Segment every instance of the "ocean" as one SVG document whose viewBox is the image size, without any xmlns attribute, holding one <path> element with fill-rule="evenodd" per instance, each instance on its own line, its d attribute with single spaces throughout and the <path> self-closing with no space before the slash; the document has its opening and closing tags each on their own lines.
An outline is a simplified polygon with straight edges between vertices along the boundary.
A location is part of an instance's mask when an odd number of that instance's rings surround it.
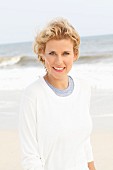
<svg viewBox="0 0 113 170">
<path fill-rule="evenodd" d="M 80 52 L 78 61 L 75 62 L 72 70 L 71 73 L 77 76 L 87 80 L 90 83 L 93 88 L 104 89 L 113 89 L 113 35 L 100 35 L 102 36 L 97 36 L 81 37 Z M 45 71 L 42 65 L 38 62 L 37 57 L 34 53 L 33 50 L 33 42 L 21 42 L 23 43 L 6 44 L 0 45 L 0 89 L 22 89 L 27 85 L 36 79 L 40 74 L 44 74 L 46 72 Z"/>
<path fill-rule="evenodd" d="M 41 75 L 45 74 L 45 70 L 41 63 L 37 61 L 37 56 L 33 52 L 33 42 L 20 42 L 22 43 L 6 44 L 0 45 L 0 128 L 11 127 L 17 127 L 18 121 L 18 116 L 19 106 L 22 90 L 28 85 L 34 81 Z M 102 36 L 81 37 L 81 41 L 79 59 L 74 64 L 72 69 L 69 73 L 77 77 L 84 79 L 92 86 L 93 92 L 91 103 L 91 115 L 95 117 L 102 117 L 109 118 L 113 117 L 113 59 L 113 35 L 100 35 Z"/>
</svg>

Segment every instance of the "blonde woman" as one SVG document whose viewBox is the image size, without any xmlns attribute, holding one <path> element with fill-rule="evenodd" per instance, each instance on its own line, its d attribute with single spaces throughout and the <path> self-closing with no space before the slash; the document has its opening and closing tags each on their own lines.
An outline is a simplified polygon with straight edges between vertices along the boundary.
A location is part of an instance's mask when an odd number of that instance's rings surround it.
<svg viewBox="0 0 113 170">
<path fill-rule="evenodd" d="M 74 27 L 66 20 L 61 18 L 62 19 L 56 19 L 51 21 L 36 37 L 34 45 L 34 50 L 37 55 L 39 59 L 43 64 L 46 69 L 46 73 L 44 76 L 40 76 L 37 80 L 27 87 L 24 92 L 20 108 L 19 123 L 19 130 L 22 149 L 22 165 L 25 170 L 95 170 L 92 149 L 90 141 L 90 136 L 92 129 L 92 123 L 91 118 L 89 113 L 90 99 L 91 92 L 90 87 L 85 81 L 70 75 L 69 72 L 73 66 L 73 62 L 77 60 L 79 55 L 79 51 L 80 37 Z"/>
</svg>

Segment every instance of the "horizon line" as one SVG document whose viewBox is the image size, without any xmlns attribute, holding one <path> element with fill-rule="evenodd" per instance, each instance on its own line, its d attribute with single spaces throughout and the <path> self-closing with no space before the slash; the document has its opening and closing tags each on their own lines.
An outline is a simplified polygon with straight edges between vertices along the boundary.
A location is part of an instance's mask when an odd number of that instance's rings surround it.
<svg viewBox="0 0 113 170">
<path fill-rule="evenodd" d="M 34 41 L 35 40 L 29 40 L 27 41 L 18 41 L 12 42 L 0 43 L 0 45 L 8 45 L 13 44 L 26 43 L 30 43 Z M 83 37 L 84 38 L 95 37 L 108 36 L 113 35 L 113 33 L 109 33 L 111 34 L 102 34 L 88 35 L 80 36 L 82 40 Z"/>
</svg>

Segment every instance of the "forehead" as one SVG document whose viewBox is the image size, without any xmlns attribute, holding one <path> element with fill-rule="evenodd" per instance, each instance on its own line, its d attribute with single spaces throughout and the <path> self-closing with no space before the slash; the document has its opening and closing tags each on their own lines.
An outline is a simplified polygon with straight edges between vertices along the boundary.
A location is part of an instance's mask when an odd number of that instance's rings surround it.
<svg viewBox="0 0 113 170">
<path fill-rule="evenodd" d="M 49 40 L 46 44 L 45 51 L 52 50 L 56 51 L 61 50 L 63 51 L 68 50 L 66 51 L 70 50 L 68 51 L 73 50 L 73 41 L 69 39 L 63 39 L 59 40 L 51 39 L 53 40 Z"/>
</svg>

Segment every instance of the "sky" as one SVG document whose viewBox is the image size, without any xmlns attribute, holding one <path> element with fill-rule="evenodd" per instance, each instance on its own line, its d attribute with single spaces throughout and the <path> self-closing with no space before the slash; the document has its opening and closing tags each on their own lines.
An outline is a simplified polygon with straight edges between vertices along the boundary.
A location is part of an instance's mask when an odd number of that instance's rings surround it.
<svg viewBox="0 0 113 170">
<path fill-rule="evenodd" d="M 113 0 L 0 0 L 0 44 L 18 42 L 33 41 L 35 36 L 36 36 L 37 31 L 39 31 L 52 19 L 58 17 L 63 17 L 67 19 L 77 30 L 81 36 L 103 35 L 104 34 L 113 34 Z"/>
</svg>

